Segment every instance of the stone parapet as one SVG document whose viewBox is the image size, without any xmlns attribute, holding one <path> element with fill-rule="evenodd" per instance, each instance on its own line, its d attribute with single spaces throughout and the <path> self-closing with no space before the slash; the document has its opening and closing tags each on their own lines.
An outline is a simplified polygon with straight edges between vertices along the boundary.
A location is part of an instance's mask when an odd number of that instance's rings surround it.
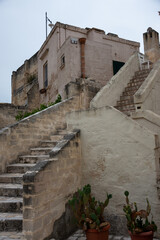
<svg viewBox="0 0 160 240">
<path fill-rule="evenodd" d="M 6 103 L 0 103 L 0 129 L 1 129 L 9 125 L 16 123 L 16 121 L 15 116 L 21 112 L 22 112 L 22 113 L 26 111 L 26 107 L 20 106 L 16 106 L 12 104 Z"/>
<path fill-rule="evenodd" d="M 79 97 L 74 97 L 74 98 L 66 100 L 62 102 L 48 108 L 31 116 L 24 119 L 15 124 L 0 130 L 0 149 L 1 153 L 0 164 L 0 172 L 4 172 L 7 165 L 12 162 L 16 161 L 18 155 L 22 155 L 27 153 L 30 147 L 36 146 L 42 140 L 55 133 L 58 128 L 64 129 L 66 125 L 65 120 L 65 114 L 68 112 L 79 109 Z"/>
<path fill-rule="evenodd" d="M 154 66 L 152 70 L 146 79 L 138 90 L 135 94 L 134 97 L 134 102 L 136 103 L 140 103 L 144 102 L 148 95 L 152 89 L 155 83 L 159 77 L 160 71 L 160 59 Z"/>
</svg>

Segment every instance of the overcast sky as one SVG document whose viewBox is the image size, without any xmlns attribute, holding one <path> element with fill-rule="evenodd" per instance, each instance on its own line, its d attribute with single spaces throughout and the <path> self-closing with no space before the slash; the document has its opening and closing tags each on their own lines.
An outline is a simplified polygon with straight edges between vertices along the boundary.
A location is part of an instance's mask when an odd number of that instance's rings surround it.
<svg viewBox="0 0 160 240">
<path fill-rule="evenodd" d="M 34 53 L 38 51 L 45 39 L 45 12 L 47 12 L 50 20 L 54 23 L 58 21 L 64 23 L 84 28 L 87 27 L 94 27 L 102 29 L 107 33 L 110 32 L 118 34 L 119 37 L 140 42 L 141 44 L 141 52 L 143 52 L 143 41 L 142 34 L 146 31 L 148 27 L 151 27 L 160 33 L 160 17 L 157 12 L 160 11 L 160 0 L 81 0 L 0 0 L 0 51 L 1 55 L 0 60 L 0 102 L 11 102 L 11 77 L 12 71 L 16 71 L 24 62 L 25 60 L 30 58 Z"/>
</svg>

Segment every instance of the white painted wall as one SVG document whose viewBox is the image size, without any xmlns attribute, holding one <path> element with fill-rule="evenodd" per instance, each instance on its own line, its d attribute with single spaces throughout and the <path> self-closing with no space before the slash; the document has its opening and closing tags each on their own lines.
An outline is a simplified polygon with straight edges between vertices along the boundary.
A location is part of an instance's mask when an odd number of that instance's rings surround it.
<svg viewBox="0 0 160 240">
<path fill-rule="evenodd" d="M 108 213 L 122 216 L 123 212 L 122 208 L 125 201 L 123 191 L 128 190 L 133 200 L 137 202 L 138 206 L 143 208 L 146 206 L 145 199 L 148 197 L 152 207 L 154 218 L 160 228 L 160 220 L 159 216 L 160 202 L 158 198 L 156 184 L 157 177 L 156 173 L 155 154 L 156 140 L 155 142 L 156 135 L 152 132 L 141 126 L 137 123 L 112 107 L 103 107 L 103 108 L 74 112 L 67 115 L 68 128 L 77 128 L 81 130 L 82 156 L 83 160 L 82 165 L 82 178 L 83 184 L 90 183 L 97 198 L 104 200 L 105 194 L 107 191 L 113 194 L 113 198 L 108 208 Z"/>
</svg>

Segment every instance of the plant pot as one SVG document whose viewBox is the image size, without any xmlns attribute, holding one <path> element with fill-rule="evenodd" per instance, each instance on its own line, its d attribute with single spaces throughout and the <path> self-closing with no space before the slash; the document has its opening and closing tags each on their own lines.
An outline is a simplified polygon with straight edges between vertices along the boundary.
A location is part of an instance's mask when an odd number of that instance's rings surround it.
<svg viewBox="0 0 160 240">
<path fill-rule="evenodd" d="M 129 234 L 131 238 L 131 240 L 153 240 L 153 232 L 152 231 L 146 232 L 141 233 L 133 234 L 129 231 Z"/>
<path fill-rule="evenodd" d="M 108 239 L 110 224 L 109 224 L 100 231 L 99 231 L 95 229 L 88 229 L 86 232 L 86 236 L 87 240 L 108 240 Z"/>
</svg>

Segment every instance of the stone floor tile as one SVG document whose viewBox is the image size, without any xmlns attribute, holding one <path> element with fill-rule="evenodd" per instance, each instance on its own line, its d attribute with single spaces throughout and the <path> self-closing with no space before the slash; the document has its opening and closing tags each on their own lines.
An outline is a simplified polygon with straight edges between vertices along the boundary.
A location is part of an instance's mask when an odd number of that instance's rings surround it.
<svg viewBox="0 0 160 240">
<path fill-rule="evenodd" d="M 67 239 L 68 240 L 78 240 L 80 238 L 72 236 Z"/>
<path fill-rule="evenodd" d="M 75 232 L 77 234 L 84 234 L 84 231 L 80 229 Z"/>
<path fill-rule="evenodd" d="M 113 235 L 109 235 L 109 240 L 113 240 L 114 238 L 113 239 L 114 236 Z"/>
<path fill-rule="evenodd" d="M 114 235 L 113 240 L 123 240 L 123 237 L 121 236 L 115 236 Z"/>
</svg>

